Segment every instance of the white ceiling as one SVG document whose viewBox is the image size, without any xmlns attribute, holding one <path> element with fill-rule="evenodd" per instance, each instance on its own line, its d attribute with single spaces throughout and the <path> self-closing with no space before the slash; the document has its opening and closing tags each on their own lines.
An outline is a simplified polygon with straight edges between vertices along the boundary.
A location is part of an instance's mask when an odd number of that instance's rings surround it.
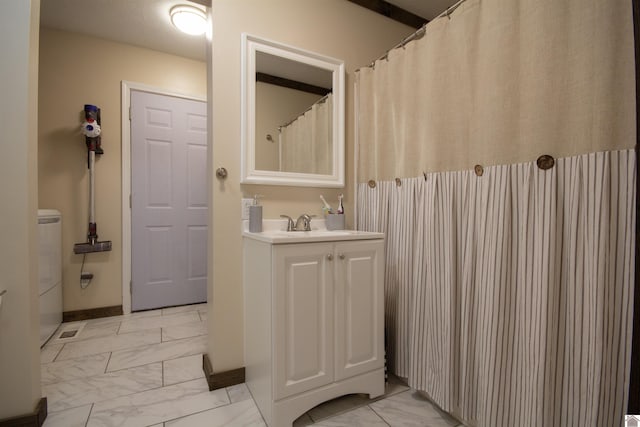
<svg viewBox="0 0 640 427">
<path fill-rule="evenodd" d="M 152 49 L 203 61 L 206 57 L 206 45 L 204 36 L 190 36 L 180 32 L 170 24 L 169 11 L 173 5 L 188 3 L 184 0 L 48 0 L 41 2 L 41 25 L 45 27 L 80 33 Z M 427 19 L 432 19 L 457 1 L 455 0 L 386 0 L 389 2 Z"/>
<path fill-rule="evenodd" d="M 41 26 L 80 33 L 178 55 L 203 61 L 206 57 L 206 42 L 204 36 L 190 36 L 179 31 L 170 22 L 169 11 L 174 5 L 189 3 L 183 0 L 47 0 L 41 2 Z"/>
</svg>

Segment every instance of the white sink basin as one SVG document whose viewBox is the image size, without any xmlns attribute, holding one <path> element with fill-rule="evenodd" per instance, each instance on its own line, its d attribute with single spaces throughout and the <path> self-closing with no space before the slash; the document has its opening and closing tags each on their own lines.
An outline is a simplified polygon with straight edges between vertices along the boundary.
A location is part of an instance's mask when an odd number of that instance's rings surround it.
<svg viewBox="0 0 640 427">
<path fill-rule="evenodd" d="M 321 229 L 323 230 L 301 231 L 290 231 L 278 230 L 264 231 L 264 233 L 293 238 L 305 236 L 307 237 L 314 236 L 341 236 L 357 234 L 359 231 L 351 230 L 331 230 Z"/>
<path fill-rule="evenodd" d="M 350 240 L 379 239 L 384 237 L 384 233 L 376 233 L 353 230 L 334 230 L 319 229 L 310 231 L 300 231 L 268 230 L 258 233 L 254 233 L 246 231 L 243 232 L 243 236 L 254 239 L 274 244 L 293 243 L 316 242 L 327 241 Z"/>
</svg>

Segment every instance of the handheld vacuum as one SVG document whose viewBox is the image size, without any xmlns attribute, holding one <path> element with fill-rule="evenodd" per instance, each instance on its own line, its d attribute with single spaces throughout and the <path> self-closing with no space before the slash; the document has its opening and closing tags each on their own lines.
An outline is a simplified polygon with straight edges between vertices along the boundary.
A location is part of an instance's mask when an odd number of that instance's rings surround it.
<svg viewBox="0 0 640 427">
<path fill-rule="evenodd" d="M 89 224 L 87 238 L 87 242 L 74 244 L 74 253 L 79 254 L 83 254 L 97 252 L 112 251 L 112 241 L 98 241 L 97 226 L 95 218 L 95 156 L 104 154 L 101 145 L 101 128 L 100 109 L 94 105 L 84 105 L 85 120 L 81 127 L 82 132 L 85 136 L 85 141 L 88 151 L 88 165 L 90 181 L 90 187 L 89 191 L 90 201 L 90 209 Z"/>
</svg>

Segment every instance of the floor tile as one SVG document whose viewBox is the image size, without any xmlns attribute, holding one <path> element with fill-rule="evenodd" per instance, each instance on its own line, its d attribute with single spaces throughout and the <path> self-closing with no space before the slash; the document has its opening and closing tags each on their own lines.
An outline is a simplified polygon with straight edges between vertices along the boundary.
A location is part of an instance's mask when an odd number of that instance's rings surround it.
<svg viewBox="0 0 640 427">
<path fill-rule="evenodd" d="M 313 425 L 320 427 L 343 427 L 347 426 L 352 427 L 388 427 L 388 424 L 381 418 L 370 408 L 368 406 L 364 406 L 334 417 L 323 420 Z M 421 424 L 424 426 L 431 426 L 428 424 Z"/>
<path fill-rule="evenodd" d="M 165 423 L 165 427 L 200 427 L 204 426 L 211 427 L 255 427 L 266 426 L 258 409 L 252 400 L 245 400 L 240 402 L 230 404 L 175 420 L 171 421 Z"/>
<path fill-rule="evenodd" d="M 85 427 L 87 421 L 93 404 L 89 404 L 83 406 L 57 412 L 48 412 L 47 417 L 42 427 Z"/>
<path fill-rule="evenodd" d="M 106 371 L 112 371 L 173 359 L 199 354 L 206 352 L 207 336 L 202 336 L 198 337 L 190 338 L 149 345 L 147 346 L 113 352 Z"/>
<path fill-rule="evenodd" d="M 353 394 L 342 396 L 332 400 L 323 403 L 315 407 L 308 411 L 309 416 L 316 422 L 323 419 L 340 414 L 353 409 L 358 408 L 393 395 L 411 389 L 401 380 L 394 376 L 389 376 L 388 382 L 385 385 L 385 395 L 370 400 L 368 394 Z"/>
<path fill-rule="evenodd" d="M 69 329 L 73 329 L 77 325 L 84 325 L 84 328 L 97 328 L 108 327 L 114 325 L 119 325 L 124 317 L 124 315 L 114 316 L 92 319 L 82 321 L 62 323 L 61 328 Z"/>
<path fill-rule="evenodd" d="M 127 314 L 122 315 L 123 318 L 128 319 L 136 318 L 149 317 L 160 315 L 162 314 L 162 309 L 154 309 L 150 310 L 146 310 L 134 312 Z"/>
<path fill-rule="evenodd" d="M 162 310 L 162 315 L 168 315 L 173 314 L 193 311 L 206 310 L 207 304 L 203 303 L 201 304 L 195 304 L 180 306 L 164 308 Z"/>
<path fill-rule="evenodd" d="M 63 344 L 80 340 L 101 337 L 116 335 L 119 327 L 120 321 L 110 320 L 109 322 L 93 323 L 89 320 L 81 321 L 62 323 L 56 332 L 51 338 L 50 343 L 59 343 Z M 75 336 L 66 338 L 61 337 L 62 332 L 74 331 L 78 331 Z"/>
<path fill-rule="evenodd" d="M 384 397 L 388 397 L 390 396 L 410 389 L 410 388 L 405 381 L 399 378 L 392 374 L 389 374 L 387 381 L 385 384 L 385 393 Z M 381 399 L 376 399 L 379 400 Z"/>
<path fill-rule="evenodd" d="M 49 384 L 73 380 L 103 374 L 105 370 L 111 353 L 103 353 L 101 354 L 81 357 L 81 358 L 65 360 L 41 365 L 41 384 Z"/>
<path fill-rule="evenodd" d="M 312 419 L 311 419 L 307 413 L 305 413 L 300 417 L 293 422 L 293 427 L 304 427 L 309 426 L 314 424 Z"/>
<path fill-rule="evenodd" d="M 367 405 L 369 402 L 368 395 L 360 394 L 350 394 L 323 403 L 309 410 L 308 413 L 312 420 L 315 422 L 340 414 L 353 409 Z"/>
<path fill-rule="evenodd" d="M 245 383 L 241 383 L 243 384 L 239 384 L 232 386 L 226 388 L 232 403 L 238 402 L 246 400 L 252 400 L 252 397 Z"/>
<path fill-rule="evenodd" d="M 390 425 L 396 427 L 412 427 L 417 426 L 444 427 L 457 426 L 458 422 L 447 416 L 440 413 L 432 403 L 414 390 L 409 390 L 376 402 L 369 405 L 374 411 Z"/>
<path fill-rule="evenodd" d="M 123 320 L 118 333 L 122 334 L 130 332 L 148 329 L 162 328 L 165 327 L 197 322 L 201 321 L 196 310 L 191 312 L 181 313 L 171 315 L 146 317 L 135 319 Z"/>
<path fill-rule="evenodd" d="M 196 305 L 155 310 L 114 317 L 75 322 L 63 324 L 54 337 L 64 330 L 79 329 L 78 336 L 64 340 L 52 340 L 41 350 L 43 395 L 48 396 L 49 414 L 44 427 L 108 426 L 156 427 L 227 426 L 231 427 L 266 426 L 245 383 L 209 392 L 202 369 L 202 354 L 207 348 L 207 304 Z M 412 390 L 400 379 L 391 375 L 385 387 L 385 395 L 372 400 L 363 394 L 349 395 L 318 405 L 295 421 L 294 427 L 316 426 L 333 427 L 384 426 L 403 427 L 408 426 L 452 427 L 460 425 L 422 395 Z"/>
<path fill-rule="evenodd" d="M 177 384 L 102 402 L 96 403 L 91 413 L 87 427 L 145 427 L 215 408 L 229 403 L 226 391 L 222 389 L 209 392 L 207 383 L 203 378 L 193 381 Z"/>
<path fill-rule="evenodd" d="M 99 375 L 88 378 L 52 384 L 43 386 L 43 393 L 47 398 L 48 407 L 52 411 L 58 411 L 87 404 L 93 402 L 97 402 L 156 388 L 162 387 L 162 363 L 157 363 L 112 373 Z"/>
<path fill-rule="evenodd" d="M 160 308 L 156 310 L 150 310 L 115 316 L 112 316 L 94 319 L 86 320 L 87 324 L 87 327 L 96 327 L 103 326 L 109 324 L 118 323 L 118 324 L 124 320 L 128 320 L 151 317 L 160 316 L 162 312 Z"/>
<path fill-rule="evenodd" d="M 113 336 L 117 334 L 119 327 L 119 322 L 114 323 L 106 324 L 91 325 L 87 325 L 81 330 L 76 338 L 72 338 L 71 340 L 84 340 L 93 338 L 109 336 Z"/>
<path fill-rule="evenodd" d="M 41 350 L 41 364 L 49 363 L 53 362 L 56 358 L 63 347 L 64 344 L 51 344 L 47 343 Z"/>
<path fill-rule="evenodd" d="M 179 339 L 192 337 L 206 335 L 207 333 L 206 325 L 201 321 L 198 320 L 196 323 L 190 323 L 181 325 L 162 327 L 162 341 L 164 342 Z"/>
<path fill-rule="evenodd" d="M 88 339 L 64 344 L 64 346 L 56 360 L 62 360 L 119 350 L 128 349 L 160 342 L 161 338 L 161 329 L 134 332 L 113 336 Z"/>
<path fill-rule="evenodd" d="M 175 359 L 163 361 L 163 370 L 164 386 L 201 378 L 204 378 L 204 373 L 202 365 L 202 354 L 197 354 L 192 356 L 183 357 Z"/>
</svg>

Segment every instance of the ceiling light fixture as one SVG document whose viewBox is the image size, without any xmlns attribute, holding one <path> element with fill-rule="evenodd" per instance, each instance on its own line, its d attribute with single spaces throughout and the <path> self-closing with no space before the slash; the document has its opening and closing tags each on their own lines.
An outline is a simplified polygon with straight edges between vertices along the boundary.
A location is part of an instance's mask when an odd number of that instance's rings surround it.
<svg viewBox="0 0 640 427">
<path fill-rule="evenodd" d="M 171 21 L 174 26 L 183 32 L 192 35 L 203 35 L 206 31 L 207 19 L 205 14 L 202 10 L 192 6 L 184 5 L 179 5 L 172 7 L 170 11 Z"/>
</svg>

